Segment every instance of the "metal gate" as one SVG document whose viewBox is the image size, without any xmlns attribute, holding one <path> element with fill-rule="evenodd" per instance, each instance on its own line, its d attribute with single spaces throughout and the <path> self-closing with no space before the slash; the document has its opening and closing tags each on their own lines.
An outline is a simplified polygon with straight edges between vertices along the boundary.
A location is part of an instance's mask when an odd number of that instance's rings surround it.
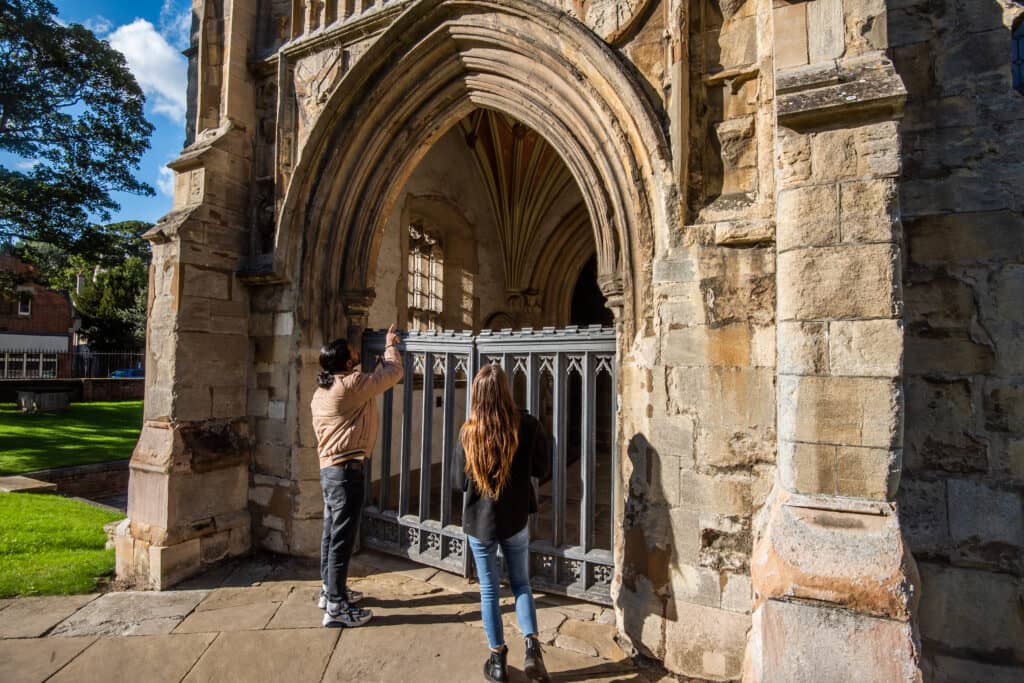
<svg viewBox="0 0 1024 683">
<path fill-rule="evenodd" d="M 473 564 L 462 528 L 463 493 L 452 489 L 450 471 L 460 427 L 468 414 L 472 378 L 483 362 L 499 363 L 507 371 L 517 403 L 543 422 L 552 441 L 552 479 L 537 483 L 540 512 L 532 519 L 530 552 L 533 584 L 537 588 L 610 605 L 610 587 L 613 571 L 614 501 L 617 495 L 615 330 L 596 327 L 469 333 L 436 332 L 410 333 L 403 340 L 404 382 L 379 398 L 381 428 L 367 481 L 367 494 L 362 526 L 362 542 L 369 547 L 467 576 Z M 385 333 L 372 331 L 364 336 L 363 356 L 367 369 L 381 360 Z"/>
</svg>

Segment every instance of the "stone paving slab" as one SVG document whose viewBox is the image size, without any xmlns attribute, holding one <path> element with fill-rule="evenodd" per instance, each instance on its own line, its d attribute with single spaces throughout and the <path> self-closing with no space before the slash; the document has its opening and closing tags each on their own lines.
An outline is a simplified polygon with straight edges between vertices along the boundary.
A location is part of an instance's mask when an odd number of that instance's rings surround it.
<svg viewBox="0 0 1024 683">
<path fill-rule="evenodd" d="M 104 638 L 99 640 L 51 679 L 51 683 L 149 683 L 177 683 L 188 672 L 214 639 L 216 634 L 142 636 L 129 638 Z M 60 642 L 54 639 L 50 642 Z"/>
<path fill-rule="evenodd" d="M 57 485 L 53 483 L 42 481 L 24 476 L 16 475 L 0 477 L 0 492 L 13 493 L 52 493 L 57 491 Z"/>
<path fill-rule="evenodd" d="M 201 612 L 266 603 L 284 603 L 294 586 L 289 583 L 269 583 L 251 587 L 229 587 L 219 588 L 211 592 L 196 608 L 196 612 Z"/>
<path fill-rule="evenodd" d="M 94 595 L 33 597 L 21 598 L 3 610 L 3 617 L 0 621 L 0 638 L 32 638 L 42 636 L 86 605 L 95 600 L 98 596 Z"/>
<path fill-rule="evenodd" d="M 260 630 L 264 629 L 280 607 L 281 603 L 275 602 L 264 602 L 259 603 L 240 605 L 219 609 L 200 611 L 196 611 L 191 614 L 174 629 L 174 634 L 191 633 L 211 633 L 233 631 Z"/>
<path fill-rule="evenodd" d="M 6 683 L 39 683 L 45 680 L 59 670 L 88 647 L 95 642 L 95 638 L 89 637 L 59 639 L 23 639 L 0 641 L 0 679 Z"/>
<path fill-rule="evenodd" d="M 321 626 L 323 613 L 317 606 L 317 601 L 319 597 L 319 588 L 298 586 L 292 592 L 273 617 L 266 628 L 271 629 L 317 628 Z"/>
<path fill-rule="evenodd" d="M 221 633 L 184 679 L 185 683 L 207 683 L 213 681 L 220 683 L 277 683 L 283 681 L 290 683 L 311 683 L 320 681 L 331 654 L 342 631 L 338 629 L 306 629 Z"/>
<path fill-rule="evenodd" d="M 161 635 L 171 633 L 186 616 L 208 595 L 208 591 L 171 591 L 162 593 L 148 592 L 109 593 L 90 603 L 58 626 L 50 635 L 57 636 L 78 636 L 89 635 L 112 636 Z"/>
</svg>

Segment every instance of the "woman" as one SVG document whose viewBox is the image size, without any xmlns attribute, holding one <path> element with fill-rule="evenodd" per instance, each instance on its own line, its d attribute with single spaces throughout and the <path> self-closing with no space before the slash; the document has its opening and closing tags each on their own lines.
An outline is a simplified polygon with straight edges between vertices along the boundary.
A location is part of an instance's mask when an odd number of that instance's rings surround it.
<svg viewBox="0 0 1024 683">
<path fill-rule="evenodd" d="M 496 553 L 500 546 L 508 570 L 510 586 L 514 594 L 518 623 L 526 641 L 525 673 L 530 680 L 549 682 L 537 636 L 537 618 L 529 577 L 528 516 L 538 510 L 531 477 L 545 478 L 549 475 L 551 453 L 543 427 L 534 417 L 516 409 L 505 373 L 498 365 L 485 364 L 473 379 L 470 417 L 462 427 L 453 474 L 455 485 L 465 492 L 466 501 L 464 527 L 475 562 L 480 584 L 482 617 L 491 652 L 483 667 L 486 680 L 498 683 L 508 682 L 507 659 L 499 602 L 500 577 Z"/>
</svg>

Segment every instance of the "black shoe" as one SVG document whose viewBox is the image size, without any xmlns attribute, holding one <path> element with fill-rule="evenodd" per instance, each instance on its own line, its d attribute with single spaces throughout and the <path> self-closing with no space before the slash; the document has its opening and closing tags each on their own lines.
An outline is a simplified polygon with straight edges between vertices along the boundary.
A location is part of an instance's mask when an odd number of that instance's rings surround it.
<svg viewBox="0 0 1024 683">
<path fill-rule="evenodd" d="M 505 683 L 509 680 L 508 676 L 507 661 L 508 648 L 504 647 L 500 652 L 491 651 L 490 656 L 484 665 L 483 671 L 485 679 L 492 683 Z"/>
<path fill-rule="evenodd" d="M 550 678 L 543 661 L 542 649 L 539 641 L 534 637 L 527 637 L 525 640 L 525 647 L 526 651 L 524 663 L 524 672 L 528 680 L 532 682 L 545 683 L 550 683 Z"/>
</svg>

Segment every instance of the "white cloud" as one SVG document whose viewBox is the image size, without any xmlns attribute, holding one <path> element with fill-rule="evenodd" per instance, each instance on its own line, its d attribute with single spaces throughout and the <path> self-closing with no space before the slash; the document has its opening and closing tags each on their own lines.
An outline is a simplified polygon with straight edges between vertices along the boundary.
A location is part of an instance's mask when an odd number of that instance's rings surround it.
<svg viewBox="0 0 1024 683">
<path fill-rule="evenodd" d="M 98 15 L 90 18 L 83 22 L 83 26 L 91 31 L 98 36 L 103 36 L 110 32 L 113 27 L 113 23 L 109 20 L 101 15 Z"/>
<path fill-rule="evenodd" d="M 153 113 L 162 114 L 177 123 L 183 122 L 186 113 L 187 61 L 150 22 L 143 19 L 137 19 L 131 23 L 119 27 L 106 38 L 112 46 L 125 55 L 129 68 L 146 94 Z"/>
<path fill-rule="evenodd" d="M 24 159 L 16 162 L 15 167 L 20 170 L 27 171 L 31 170 L 40 162 L 36 159 Z"/>
<path fill-rule="evenodd" d="M 165 36 L 172 45 L 181 51 L 189 47 L 192 19 L 191 2 L 182 2 L 182 0 L 164 0 L 160 13 L 159 22 L 160 33 Z"/>
<path fill-rule="evenodd" d="M 174 171 L 166 166 L 162 166 L 158 171 L 158 176 L 156 182 L 157 187 L 161 194 L 173 198 L 175 174 Z"/>
</svg>

